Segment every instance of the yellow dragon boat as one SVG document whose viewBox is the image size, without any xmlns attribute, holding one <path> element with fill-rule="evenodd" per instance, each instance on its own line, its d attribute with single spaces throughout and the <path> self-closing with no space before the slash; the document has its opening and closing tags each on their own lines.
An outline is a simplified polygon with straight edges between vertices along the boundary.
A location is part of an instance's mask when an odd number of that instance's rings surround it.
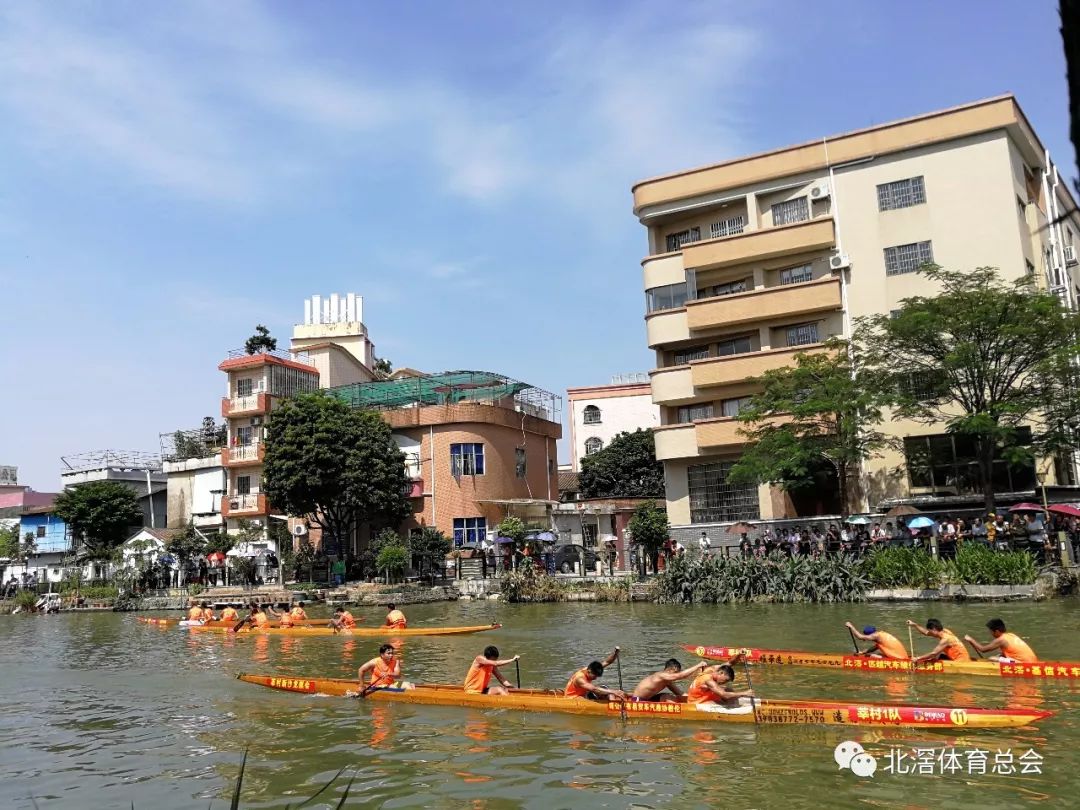
<svg viewBox="0 0 1080 810">
<path fill-rule="evenodd" d="M 684 702 L 645 702 L 599 701 L 565 697 L 557 690 L 513 690 L 505 696 L 468 693 L 459 685 L 425 684 L 409 690 L 379 688 L 364 695 L 365 700 L 473 708 L 566 713 L 580 715 L 615 717 L 637 720 L 774 725 L 824 725 L 939 729 L 1008 728 L 1023 726 L 1051 716 L 1054 712 L 1020 708 L 985 709 L 979 708 L 864 703 L 853 701 L 756 700 L 751 704 L 744 699 L 739 707 L 727 708 L 714 704 L 691 704 Z M 236 676 L 241 681 L 273 689 L 305 694 L 347 697 L 358 697 L 359 687 L 356 680 L 292 676 L 260 675 L 242 673 Z"/>
<path fill-rule="evenodd" d="M 809 652 L 745 647 L 687 645 L 681 647 L 701 658 L 726 661 L 739 656 L 750 664 L 821 668 L 837 670 L 899 674 L 907 673 L 965 675 L 1052 680 L 1080 680 L 1080 661 L 1049 661 L 1029 663 L 1014 662 L 1010 663 L 987 660 L 914 662 L 910 659 L 886 659 L 859 655 Z"/>
<path fill-rule="evenodd" d="M 214 627 L 233 627 L 238 620 L 226 621 L 218 620 L 202 623 L 197 625 L 189 620 L 177 618 L 135 617 L 139 622 L 158 626 L 183 627 L 199 626 Z M 329 626 L 329 618 L 318 618 L 314 619 L 307 619 L 293 620 L 293 626 L 308 627 L 324 627 Z M 280 626 L 280 620 L 272 620 L 269 626 L 276 627 Z"/>
<path fill-rule="evenodd" d="M 349 629 L 336 630 L 330 627 L 298 627 L 286 628 L 269 626 L 261 629 L 247 626 L 236 632 L 237 635 L 278 635 L 298 637 L 317 637 L 337 635 L 347 637 L 387 637 L 434 636 L 471 634 L 498 629 L 502 624 L 495 623 L 488 625 L 452 627 L 416 627 L 404 629 L 397 629 L 383 626 L 377 627 L 356 627 Z M 232 625 L 201 625 L 187 627 L 188 632 L 213 632 L 232 633 Z"/>
</svg>

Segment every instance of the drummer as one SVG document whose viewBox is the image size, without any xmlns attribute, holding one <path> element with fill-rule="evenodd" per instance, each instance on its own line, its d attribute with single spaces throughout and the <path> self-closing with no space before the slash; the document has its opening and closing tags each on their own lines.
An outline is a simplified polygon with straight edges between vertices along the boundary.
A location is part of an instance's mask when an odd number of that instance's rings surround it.
<svg viewBox="0 0 1080 810">
<path fill-rule="evenodd" d="M 903 659 L 908 659 L 908 653 L 902 644 L 895 636 L 872 625 L 866 625 L 860 633 L 850 621 L 844 624 L 856 640 L 873 642 L 873 646 L 860 653 L 860 655 L 898 660 Z"/>
<path fill-rule="evenodd" d="M 1031 647 L 1016 634 L 1007 631 L 1004 621 L 998 617 L 987 622 L 986 626 L 991 632 L 993 640 L 986 644 L 981 644 L 968 634 L 963 638 L 975 649 L 981 653 L 986 653 L 998 651 L 999 655 L 991 656 L 991 660 L 1007 663 L 1035 663 L 1039 660 Z"/>
</svg>

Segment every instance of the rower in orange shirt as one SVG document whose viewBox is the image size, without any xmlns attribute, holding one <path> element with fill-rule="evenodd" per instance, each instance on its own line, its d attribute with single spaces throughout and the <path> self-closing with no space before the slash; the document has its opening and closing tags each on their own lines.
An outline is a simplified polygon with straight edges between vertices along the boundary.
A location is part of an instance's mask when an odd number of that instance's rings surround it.
<svg viewBox="0 0 1080 810">
<path fill-rule="evenodd" d="M 846 622 L 845 625 L 856 639 L 863 641 L 869 641 L 873 643 L 872 647 L 860 653 L 861 655 L 889 659 L 908 659 L 909 655 L 902 643 L 894 636 L 886 631 L 880 630 L 871 625 L 864 627 L 861 633 L 850 622 Z"/>
<path fill-rule="evenodd" d="M 365 691 L 373 691 L 380 688 L 407 689 L 415 688 L 412 683 L 400 679 L 401 675 L 400 660 L 395 658 L 395 649 L 392 644 L 387 643 L 380 646 L 378 656 L 370 660 L 360 667 L 358 671 L 358 678 L 361 688 Z M 371 672 L 369 684 L 364 688 L 364 677 L 367 672 Z"/>
<path fill-rule="evenodd" d="M 220 618 L 220 620 L 224 622 L 228 621 L 235 622 L 239 620 L 239 615 L 235 608 L 230 605 L 225 607 L 222 611 Z"/>
<path fill-rule="evenodd" d="M 337 630 L 350 629 L 354 628 L 356 625 L 354 617 L 347 611 L 340 606 L 335 608 L 334 615 L 330 620 L 330 626 Z"/>
<path fill-rule="evenodd" d="M 939 643 L 931 652 L 913 659 L 916 663 L 941 660 L 964 661 L 970 661 L 971 657 L 962 643 L 951 630 L 944 628 L 941 622 L 933 617 L 927 620 L 925 629 L 911 620 L 906 621 L 908 625 L 915 628 L 923 635 L 938 639 Z"/>
<path fill-rule="evenodd" d="M 611 665 L 618 658 L 620 649 L 616 646 L 614 650 L 603 662 L 593 661 L 589 665 L 578 670 L 571 676 L 564 689 L 564 697 L 574 697 L 595 700 L 608 699 L 629 700 L 628 696 L 620 689 L 611 689 L 600 686 L 594 682 L 603 675 L 605 668 Z"/>
<path fill-rule="evenodd" d="M 250 618 L 255 629 L 267 629 L 269 626 L 269 617 L 266 611 L 267 606 L 261 605 L 255 608 L 254 608 Z"/>
<path fill-rule="evenodd" d="M 202 620 L 205 622 L 209 622 L 216 621 L 213 611 L 208 602 L 204 601 L 201 603 L 202 613 Z"/>
<path fill-rule="evenodd" d="M 1028 663 L 1033 663 L 1039 660 L 1031 647 L 1017 635 L 1007 631 L 1004 621 L 1000 617 L 989 621 L 986 625 L 993 637 L 993 641 L 983 645 L 967 634 L 964 638 L 971 646 L 981 653 L 988 653 L 996 650 L 1001 653 L 997 656 L 992 656 L 990 660 L 1009 663 L 1017 662 Z"/>
<path fill-rule="evenodd" d="M 707 666 L 699 675 L 695 677 L 687 693 L 687 702 L 693 704 L 716 703 L 729 708 L 733 708 L 739 706 L 738 699 L 742 697 L 754 697 L 751 690 L 734 691 L 727 686 L 734 681 L 734 669 L 728 664 Z"/>
<path fill-rule="evenodd" d="M 490 645 L 484 649 L 483 654 L 474 658 L 467 673 L 464 683 L 464 692 L 469 693 L 475 693 L 495 695 L 509 695 L 508 689 L 513 685 L 501 673 L 498 668 L 519 660 L 520 656 L 516 655 L 511 659 L 499 660 L 499 651 L 497 647 Z M 493 675 L 502 685 L 489 685 Z"/>
<path fill-rule="evenodd" d="M 203 621 L 203 610 L 195 599 L 190 599 L 189 608 L 187 616 L 188 621 Z"/>
<path fill-rule="evenodd" d="M 386 617 L 384 626 L 396 629 L 407 629 L 407 621 L 405 615 L 401 611 L 396 609 L 395 603 L 388 603 L 388 612 Z"/>
</svg>

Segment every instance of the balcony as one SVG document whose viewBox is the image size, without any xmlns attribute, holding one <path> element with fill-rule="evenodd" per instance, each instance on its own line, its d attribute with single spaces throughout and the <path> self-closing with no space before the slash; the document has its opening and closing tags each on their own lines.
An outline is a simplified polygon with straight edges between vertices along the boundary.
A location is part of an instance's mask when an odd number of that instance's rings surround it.
<svg viewBox="0 0 1080 810">
<path fill-rule="evenodd" d="M 412 478 L 406 482 L 403 493 L 406 498 L 414 499 L 423 498 L 424 494 L 424 483 L 423 478 Z"/>
<path fill-rule="evenodd" d="M 686 401 L 692 401 L 696 396 L 692 375 L 692 366 L 682 365 L 670 368 L 656 369 L 650 373 L 652 397 L 653 402 L 658 404 L 662 403 L 671 404 Z"/>
<path fill-rule="evenodd" d="M 265 455 L 265 444 L 261 442 L 255 442 L 245 445 L 237 445 L 232 447 L 224 448 L 222 452 L 222 465 L 234 467 L 259 464 L 263 463 Z"/>
<path fill-rule="evenodd" d="M 699 455 L 694 423 L 663 426 L 654 429 L 656 459 L 662 461 L 683 458 L 694 457 Z"/>
<path fill-rule="evenodd" d="M 797 353 L 811 351 L 821 344 L 811 344 L 797 347 L 774 349 L 700 360 L 692 362 L 690 366 L 691 384 L 696 389 L 745 384 L 749 380 L 769 371 L 794 365 L 794 357 Z"/>
<path fill-rule="evenodd" d="M 222 398 L 222 417 L 232 417 L 244 415 L 255 415 L 268 413 L 269 403 L 269 397 L 265 392 L 242 397 Z"/>
<path fill-rule="evenodd" d="M 687 323 L 686 308 L 681 308 L 657 311 L 646 315 L 646 329 L 648 345 L 651 348 L 680 341 L 688 340 L 691 336 Z"/>
<path fill-rule="evenodd" d="M 737 451 L 747 443 L 747 438 L 742 432 L 748 427 L 733 417 L 722 417 L 710 420 L 704 420 L 694 423 L 697 447 L 704 453 L 715 453 L 729 451 Z M 787 421 L 790 417 L 778 417 L 767 421 L 776 424 Z"/>
<path fill-rule="evenodd" d="M 264 515 L 269 513 L 266 496 L 260 492 L 240 495 L 223 496 L 222 500 L 221 511 L 223 517 L 240 517 Z"/>
<path fill-rule="evenodd" d="M 803 253 L 829 248 L 835 244 L 833 219 L 829 217 L 820 217 L 795 224 L 759 230 L 747 231 L 738 235 L 714 239 L 685 246 L 682 251 L 684 268 L 709 269 Z"/>
<path fill-rule="evenodd" d="M 814 313 L 841 309 L 841 297 L 840 280 L 835 278 L 825 278 L 819 280 L 790 285 L 759 288 L 748 292 L 686 302 L 686 319 L 689 330 L 703 330 L 806 315 Z"/>
</svg>

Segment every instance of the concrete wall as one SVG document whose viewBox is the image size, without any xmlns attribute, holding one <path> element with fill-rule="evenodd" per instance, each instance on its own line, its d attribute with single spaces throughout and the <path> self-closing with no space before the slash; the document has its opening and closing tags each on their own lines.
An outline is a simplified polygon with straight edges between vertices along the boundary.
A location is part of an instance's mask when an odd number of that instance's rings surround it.
<svg viewBox="0 0 1080 810">
<path fill-rule="evenodd" d="M 37 553 L 64 552 L 69 549 L 70 543 L 65 522 L 53 514 L 39 514 L 37 515 L 24 515 L 20 520 L 20 540 L 28 533 L 34 535 Z M 45 532 L 44 536 L 38 536 L 38 530 L 43 527 Z"/>
<path fill-rule="evenodd" d="M 568 397 L 568 407 L 571 432 L 571 464 L 574 471 L 580 471 L 580 459 L 585 456 L 585 441 L 592 437 L 600 438 L 605 448 L 616 435 L 624 431 L 632 432 L 638 428 L 649 429 L 660 424 L 659 407 L 653 403 L 649 386 L 635 386 L 641 393 L 621 396 L 603 396 L 601 391 L 576 397 L 571 393 Z M 588 424 L 584 423 L 584 411 L 589 405 L 600 409 L 600 423 Z"/>
<path fill-rule="evenodd" d="M 165 465 L 168 476 L 167 497 L 168 528 L 183 528 L 193 521 L 199 528 L 221 525 L 220 510 L 222 491 L 226 489 L 225 471 L 220 462 L 220 454 L 206 459 L 191 459 L 179 462 L 172 462 Z"/>
</svg>

